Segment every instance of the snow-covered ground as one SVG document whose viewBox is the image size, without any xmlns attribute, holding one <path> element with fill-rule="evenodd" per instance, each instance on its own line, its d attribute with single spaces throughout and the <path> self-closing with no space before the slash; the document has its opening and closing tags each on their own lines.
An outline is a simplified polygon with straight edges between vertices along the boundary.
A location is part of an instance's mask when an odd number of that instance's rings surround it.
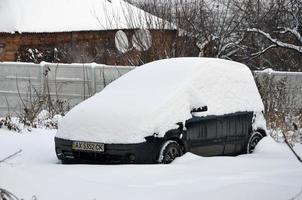
<svg viewBox="0 0 302 200">
<path fill-rule="evenodd" d="M 290 199 L 301 193 L 302 188 L 302 165 L 295 158 L 284 144 L 277 144 L 270 138 L 264 138 L 259 144 L 254 154 L 231 157 L 201 157 L 188 153 L 169 165 L 63 165 L 57 160 L 54 150 L 54 140 L 55 130 L 34 129 L 31 133 L 17 133 L 8 131 L 0 128 L 0 160 L 22 148 L 22 153 L 0 164 L 0 188 L 8 190 L 24 200 L 32 199 L 33 195 L 39 199 L 77 199 L 81 200 L 104 199 L 215 199 Z M 302 145 L 296 145 L 295 149 L 301 156 L 302 152 Z M 301 195 L 294 199 L 302 199 Z"/>
</svg>

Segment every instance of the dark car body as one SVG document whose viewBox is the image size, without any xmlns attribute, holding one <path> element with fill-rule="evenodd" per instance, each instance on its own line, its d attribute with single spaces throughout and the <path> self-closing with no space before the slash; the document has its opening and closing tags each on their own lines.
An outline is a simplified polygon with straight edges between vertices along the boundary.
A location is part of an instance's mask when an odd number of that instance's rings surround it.
<svg viewBox="0 0 302 200">
<path fill-rule="evenodd" d="M 193 117 L 185 122 L 185 126 L 179 123 L 179 128 L 167 132 L 163 138 L 152 136 L 146 137 L 146 142 L 135 144 L 104 144 L 104 152 L 82 151 L 72 149 L 72 145 L 73 141 L 59 138 L 55 138 L 56 152 L 59 159 L 66 163 L 118 163 L 122 164 L 127 163 L 157 163 L 159 156 L 161 147 L 165 141 L 174 140 L 181 145 L 183 152 L 190 152 L 202 156 L 238 155 L 246 152 L 247 144 L 251 133 L 254 114 L 253 112 L 240 112 L 219 116 Z M 258 131 L 265 136 L 266 134 L 264 130 L 259 129 Z"/>
</svg>

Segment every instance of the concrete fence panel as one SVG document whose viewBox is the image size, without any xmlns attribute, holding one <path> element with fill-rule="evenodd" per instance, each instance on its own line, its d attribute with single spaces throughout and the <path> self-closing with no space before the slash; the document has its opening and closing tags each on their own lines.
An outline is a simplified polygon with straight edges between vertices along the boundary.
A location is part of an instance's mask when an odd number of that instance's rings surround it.
<svg viewBox="0 0 302 200">
<path fill-rule="evenodd" d="M 2 62 L 0 65 L 0 116 L 4 116 L 8 112 L 12 113 L 20 111 L 22 108 L 22 100 L 32 98 L 30 95 L 37 93 L 42 94 L 48 93 L 52 98 L 58 98 L 67 99 L 71 107 L 82 101 L 90 96 L 103 89 L 107 85 L 116 79 L 134 68 L 130 66 L 111 66 L 92 63 L 88 64 L 56 64 L 43 62 L 39 64 L 7 62 Z"/>
</svg>

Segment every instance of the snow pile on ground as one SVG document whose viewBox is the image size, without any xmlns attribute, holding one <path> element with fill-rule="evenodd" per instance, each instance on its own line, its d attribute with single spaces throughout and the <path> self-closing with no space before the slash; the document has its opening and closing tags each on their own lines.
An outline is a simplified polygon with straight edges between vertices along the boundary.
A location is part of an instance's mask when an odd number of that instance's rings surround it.
<svg viewBox="0 0 302 200">
<path fill-rule="evenodd" d="M 57 129 L 58 125 L 58 124 L 61 120 L 63 115 L 57 114 L 52 117 L 51 113 L 50 113 L 46 110 L 42 110 L 37 116 L 35 120 L 34 121 L 34 126 L 37 128 L 50 128 Z"/>
<path fill-rule="evenodd" d="M 5 117 L 0 117 L 0 128 L 6 128 L 6 129 L 18 132 L 22 132 L 27 130 L 29 131 L 33 128 L 53 129 L 57 129 L 58 128 L 58 124 L 61 120 L 62 119 L 62 115 L 58 114 L 56 114 L 52 116 L 52 114 L 46 110 L 41 110 L 41 111 L 32 121 L 28 121 L 26 117 L 21 114 L 21 115 L 15 117 L 8 115 Z"/>
<path fill-rule="evenodd" d="M 172 26 L 163 20 L 121 0 L 28 0 L 24 1 L 16 0 L 0 0 L 0 32 L 63 32 L 78 31 L 123 29 L 146 28 L 157 29 L 172 28 Z"/>
<path fill-rule="evenodd" d="M 124 75 L 107 86 L 104 90 L 73 108 L 63 119 L 59 126 L 57 137 L 67 139 L 111 143 L 135 143 L 144 142 L 146 136 L 157 134 L 162 138 L 167 131 L 179 127 L 175 124 L 179 122 L 184 122 L 192 117 L 190 110 L 208 105 L 208 111 L 197 114 L 197 116 L 214 115 L 220 115 L 242 111 L 252 111 L 261 112 L 263 109 L 263 105 L 251 72 L 245 65 L 230 61 L 220 59 L 206 58 L 176 58 L 152 62 L 137 68 Z"/>
<path fill-rule="evenodd" d="M 21 134 L 0 129 L 0 160 L 9 155 L 21 149 L 23 151 L 7 161 L 0 163 L 0 188 L 4 188 L 17 196 L 26 200 L 32 199 L 33 194 L 38 199 L 48 200 L 61 199 L 85 200 L 100 199 L 114 200 L 119 199 L 143 199 L 150 200 L 159 199 L 172 200 L 183 199 L 198 200 L 202 199 L 263 200 L 271 199 L 278 200 L 290 199 L 298 195 L 302 188 L 302 169 L 301 164 L 295 158 L 285 144 L 278 144 L 268 137 L 263 139 L 256 148 L 254 154 L 231 157 L 200 157 L 190 153 L 186 154 L 169 165 L 61 165 L 55 156 L 54 145 L 55 130 L 44 130 L 34 129 L 30 134 L 26 133 Z M 296 144 L 295 149 L 302 156 L 302 146 Z M 295 199 L 302 199 L 301 195 Z"/>
<path fill-rule="evenodd" d="M 9 116 L 5 117 L 0 117 L 0 128 L 7 128 L 7 129 L 12 131 L 21 132 L 23 130 L 24 126 L 24 124 L 20 122 L 20 119 L 16 117 L 12 117 Z"/>
</svg>

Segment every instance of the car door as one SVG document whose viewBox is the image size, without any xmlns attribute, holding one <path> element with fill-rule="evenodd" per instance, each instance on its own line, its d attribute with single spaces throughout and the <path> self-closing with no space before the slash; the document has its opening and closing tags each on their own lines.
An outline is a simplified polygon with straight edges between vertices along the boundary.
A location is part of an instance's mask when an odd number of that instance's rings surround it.
<svg viewBox="0 0 302 200">
<path fill-rule="evenodd" d="M 230 114 L 226 116 L 227 126 L 228 131 L 227 132 L 226 139 L 226 143 L 224 151 L 224 154 L 228 155 L 232 155 L 242 153 L 245 147 L 247 139 L 248 139 L 248 134 L 251 128 L 252 124 L 252 112 L 240 112 L 238 113 Z"/>
<path fill-rule="evenodd" d="M 252 130 L 252 124 L 253 116 L 253 112 L 241 112 L 237 117 L 236 123 L 236 127 L 240 127 L 235 130 L 237 130 L 236 135 L 236 139 L 237 139 L 235 152 L 236 154 L 241 153 L 242 153 L 243 150 L 245 154 L 246 152 L 246 145 L 248 141 L 249 137 L 249 134 Z"/>
<path fill-rule="evenodd" d="M 237 132 L 236 127 L 236 116 L 234 116 L 230 114 L 224 116 L 222 121 L 221 124 L 221 128 L 223 133 L 224 141 L 225 144 L 223 154 L 226 155 L 233 155 L 236 149 L 236 144 L 237 140 L 236 136 Z"/>
<path fill-rule="evenodd" d="M 189 151 L 198 155 L 205 156 L 209 156 L 220 155 L 223 153 L 224 145 L 225 145 L 224 141 L 220 132 L 217 132 L 217 128 L 218 118 L 215 116 L 211 116 L 209 117 L 194 117 L 190 120 L 188 120 L 186 124 L 187 132 L 186 137 L 187 135 L 187 139 Z"/>
</svg>

